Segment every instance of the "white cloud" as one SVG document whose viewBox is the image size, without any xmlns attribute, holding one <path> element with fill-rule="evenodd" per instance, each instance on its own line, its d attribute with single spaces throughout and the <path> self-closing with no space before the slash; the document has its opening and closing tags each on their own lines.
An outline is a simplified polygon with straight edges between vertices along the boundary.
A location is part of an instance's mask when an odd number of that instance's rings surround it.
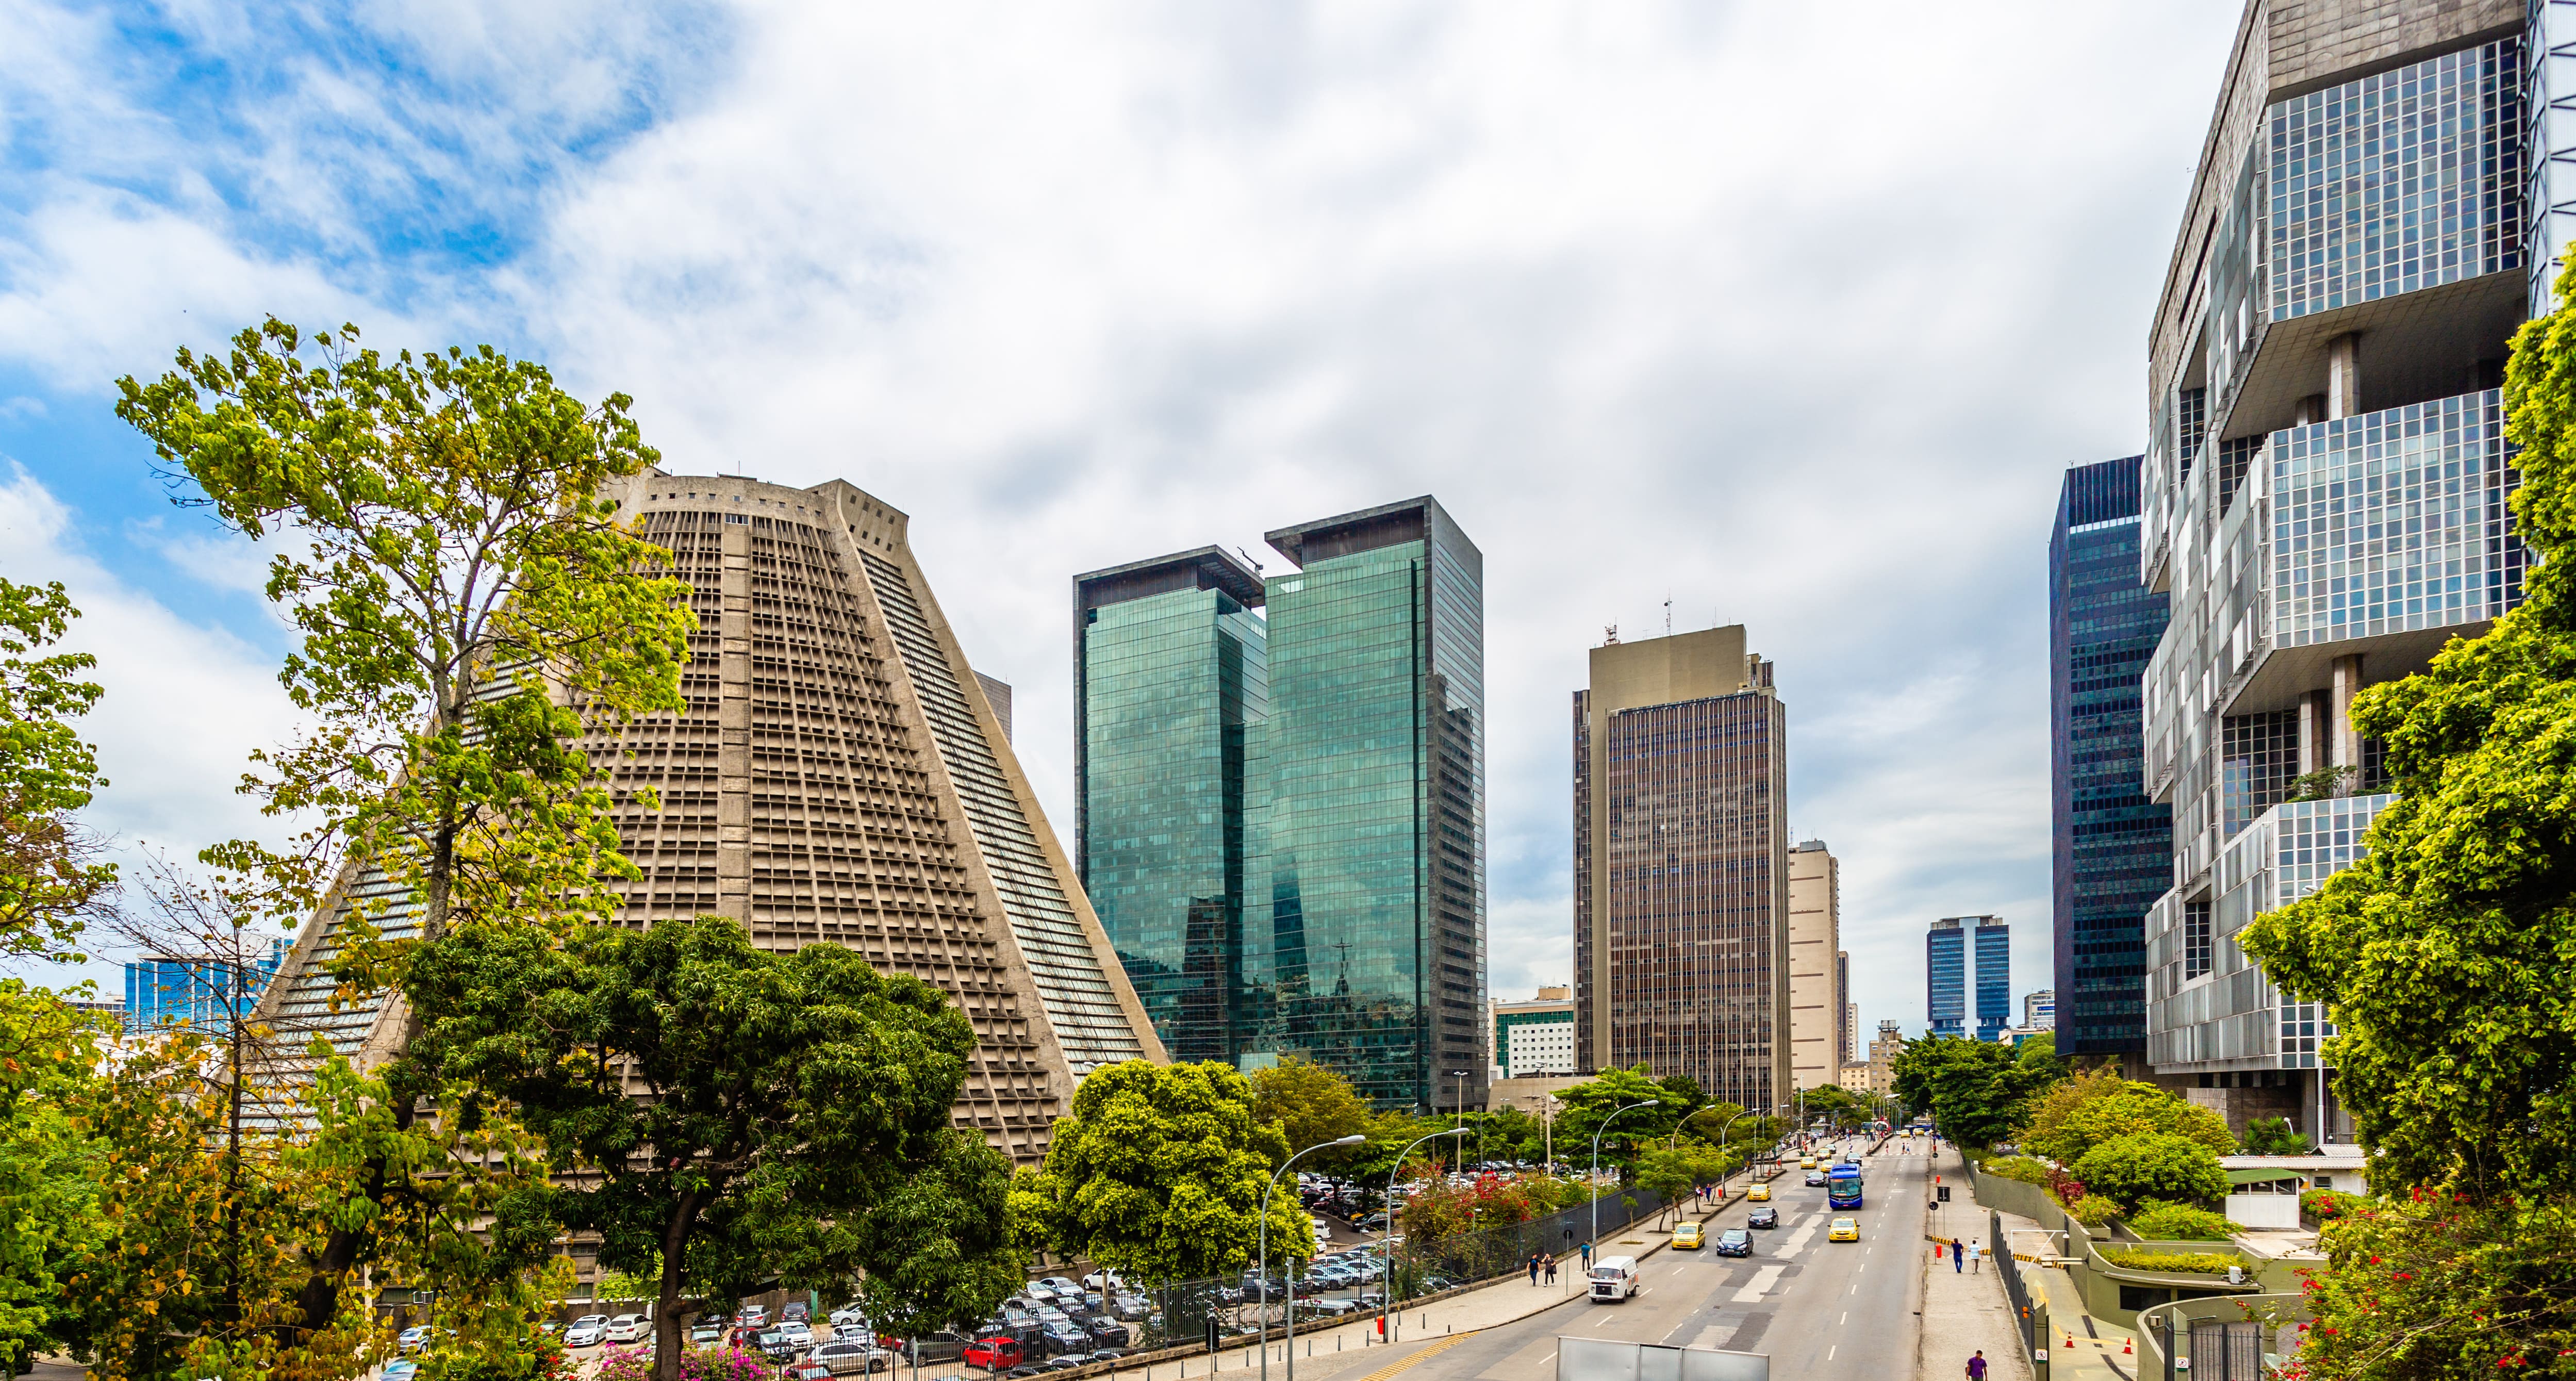
<svg viewBox="0 0 2576 1381">
<path fill-rule="evenodd" d="M 87 814 L 92 825 L 113 837 L 129 879 L 146 846 L 183 860 L 206 844 L 240 836 L 278 841 L 282 832 L 232 789 L 242 776 L 250 750 L 282 741 L 294 728 L 293 712 L 275 678 L 275 661 L 222 632 L 185 620 L 101 566 L 80 547 L 77 516 L 25 469 L 12 465 L 0 473 L 0 577 L 23 583 L 62 582 L 80 613 L 61 647 L 98 657 L 94 678 L 106 692 L 97 708 L 77 726 L 95 746 L 107 781 Z M 87 973 L 112 990 L 113 972 L 95 963 Z"/>
<path fill-rule="evenodd" d="M 449 86 L 374 93 L 338 63 L 290 53 L 218 158 L 252 194 L 321 224 L 310 245 L 260 245 L 241 206 L 182 178 L 148 205 L 57 173 L 0 254 L 0 355 L 85 385 L 196 337 L 178 305 L 231 326 L 270 309 L 367 321 L 371 340 L 523 339 L 587 394 L 626 389 L 670 466 L 804 482 L 842 475 L 914 514 L 916 543 L 971 656 L 1017 686 L 1021 753 L 1060 824 L 1069 822 L 1068 574 L 1213 540 L 1264 552 L 1264 529 L 1421 492 L 1436 493 L 1487 552 L 1494 984 L 1504 992 L 1566 975 L 1567 698 L 1602 627 L 1742 621 L 1778 667 L 1792 722 L 1792 821 L 1840 854 L 1864 1018 L 1921 1021 L 1920 925 L 1959 911 L 2002 911 L 2020 929 L 2021 989 L 2046 985 L 2045 710 L 2039 591 L 2059 469 L 2138 449 L 2145 325 L 2238 7 L 2230 0 L 2095 6 L 1314 4 L 1217 10 L 1176 0 L 1113 8 L 748 4 L 719 19 L 652 17 L 597 32 L 610 62 L 560 62 L 601 19 L 464 1 L 364 8 L 359 23 Z M 530 227 L 498 268 L 420 250 L 456 217 Z M 111 103 L 89 119 L 183 163 L 181 137 Z M 180 27 L 228 53 L 249 52 L 211 6 Z M 657 112 L 640 134 L 573 146 L 628 108 Z M 370 198 L 418 209 L 397 245 Z M 384 169 L 476 189 L 388 188 Z"/>
</svg>

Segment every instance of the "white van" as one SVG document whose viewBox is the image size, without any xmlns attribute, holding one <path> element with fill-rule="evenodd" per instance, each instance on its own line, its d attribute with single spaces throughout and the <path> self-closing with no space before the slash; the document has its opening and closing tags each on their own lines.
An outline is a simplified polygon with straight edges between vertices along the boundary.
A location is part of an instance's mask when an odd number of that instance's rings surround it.
<svg viewBox="0 0 2576 1381">
<path fill-rule="evenodd" d="M 1590 1298 L 1595 1301 L 1623 1301 L 1635 1295 L 1639 1288 L 1639 1269 L 1634 1257 L 1621 1256 L 1604 1258 L 1595 1263 L 1590 1273 Z"/>
</svg>

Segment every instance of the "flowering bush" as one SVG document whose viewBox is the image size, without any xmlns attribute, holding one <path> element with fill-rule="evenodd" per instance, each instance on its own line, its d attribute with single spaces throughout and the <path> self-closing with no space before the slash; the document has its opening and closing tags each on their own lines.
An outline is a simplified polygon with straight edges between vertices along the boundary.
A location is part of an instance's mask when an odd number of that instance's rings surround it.
<svg viewBox="0 0 2576 1381">
<path fill-rule="evenodd" d="M 2367 1202 L 2363 1197 L 2328 1189 L 2308 1189 L 2299 1195 L 2299 1205 L 2302 1213 L 2323 1223 L 2332 1221 L 2345 1215 Z"/>
<path fill-rule="evenodd" d="M 594 1375 L 595 1381 L 650 1381 L 654 1370 L 652 1349 L 641 1346 L 630 1347 L 610 1345 L 601 1352 Z"/>
<path fill-rule="evenodd" d="M 2576 1252 L 2576 1206 L 2565 1203 L 2474 1205 L 2439 1190 L 2423 1189 L 2404 1202 L 2359 1201 L 2343 1205 L 2321 1233 L 2326 1268 L 2302 1273 L 2311 1320 L 2304 1328 L 2294 1374 L 2312 1381 L 2371 1381 L 2375 1378 L 2566 1377 L 2576 1372 L 2576 1300 L 2567 1289 Z"/>
<path fill-rule="evenodd" d="M 1548 1188 L 1531 1182 L 1541 1177 L 1481 1175 L 1461 1187 L 1432 1171 L 1416 1182 L 1416 1192 L 1403 1210 L 1402 1224 L 1409 1241 L 1426 1242 L 1486 1228 L 1529 1221 L 1554 1210 Z"/>
<path fill-rule="evenodd" d="M 681 1381 L 766 1381 L 773 1368 L 762 1355 L 735 1348 L 720 1349 L 691 1349 L 683 1353 L 680 1363 Z"/>
</svg>

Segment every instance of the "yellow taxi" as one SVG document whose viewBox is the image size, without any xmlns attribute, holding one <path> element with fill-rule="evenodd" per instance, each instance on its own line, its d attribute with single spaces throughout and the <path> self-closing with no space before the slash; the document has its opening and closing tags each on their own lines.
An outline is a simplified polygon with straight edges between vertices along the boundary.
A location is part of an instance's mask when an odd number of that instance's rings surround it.
<svg viewBox="0 0 2576 1381">
<path fill-rule="evenodd" d="M 1819 1168 L 1817 1158 L 1811 1156 L 1801 1157 L 1799 1168 L 1803 1170 Z"/>
<path fill-rule="evenodd" d="M 1827 1239 L 1832 1242 L 1859 1242 L 1860 1235 L 1856 1219 L 1849 1217 L 1836 1217 L 1831 1220 Z"/>
<path fill-rule="evenodd" d="M 1766 1184 L 1757 1183 L 1751 1186 L 1747 1193 L 1747 1200 L 1754 1202 L 1767 1202 L 1771 1199 L 1770 1187 Z"/>
<path fill-rule="evenodd" d="M 1703 1224 L 1696 1222 L 1683 1222 L 1675 1229 L 1671 1241 L 1671 1246 L 1678 1249 L 1697 1249 L 1704 1245 Z"/>
</svg>

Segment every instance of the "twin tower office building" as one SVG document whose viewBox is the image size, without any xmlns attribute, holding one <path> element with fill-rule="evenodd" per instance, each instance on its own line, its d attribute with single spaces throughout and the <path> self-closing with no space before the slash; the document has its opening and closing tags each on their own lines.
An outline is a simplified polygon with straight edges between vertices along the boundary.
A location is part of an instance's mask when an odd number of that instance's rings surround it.
<svg viewBox="0 0 2576 1381">
<path fill-rule="evenodd" d="M 1346 1073 L 1361 1096 L 1380 1106 L 1482 1107 L 1487 1074 L 1482 1045 L 1486 945 L 1482 555 L 1435 500 L 1425 497 L 1272 531 L 1266 540 L 1297 569 L 1268 575 L 1246 558 L 1212 546 L 1082 574 L 1074 579 L 1077 871 L 1139 1002 L 1171 1058 L 1258 1068 L 1295 1055 Z"/>
</svg>

